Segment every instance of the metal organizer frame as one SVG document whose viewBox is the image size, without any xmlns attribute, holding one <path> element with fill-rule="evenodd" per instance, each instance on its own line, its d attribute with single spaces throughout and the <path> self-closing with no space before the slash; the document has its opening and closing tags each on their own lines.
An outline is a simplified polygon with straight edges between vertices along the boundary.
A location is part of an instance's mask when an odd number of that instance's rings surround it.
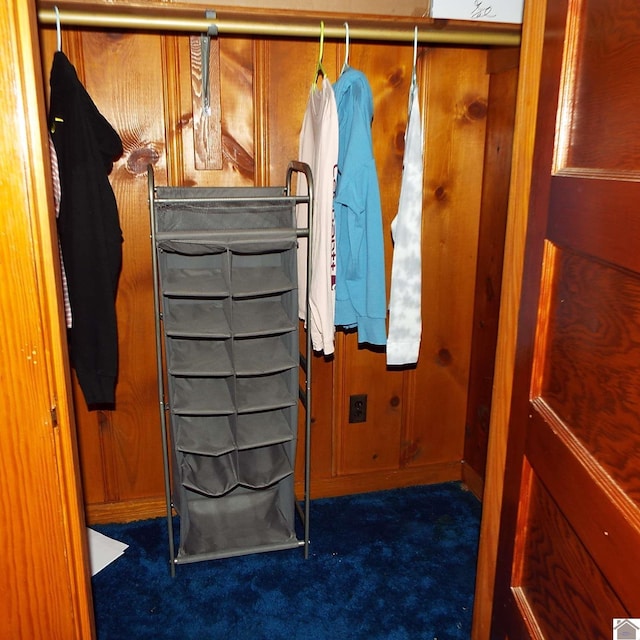
<svg viewBox="0 0 640 640">
<path fill-rule="evenodd" d="M 169 554 L 172 577 L 177 564 L 304 546 L 304 557 L 308 558 L 309 534 L 312 338 L 307 330 L 304 354 L 300 351 L 298 310 L 297 239 L 304 236 L 311 241 L 313 210 L 313 178 L 308 164 L 290 162 L 284 187 L 156 187 L 153 168 L 148 166 L 148 191 L 151 228 L 157 363 Z M 293 476 L 298 436 L 298 400 L 305 410 L 304 493 L 302 501 L 296 500 Z M 296 227 L 296 205 L 308 205 L 308 227 Z M 292 195 L 292 176 L 305 177 L 307 195 Z M 180 516 L 178 550 L 175 543 L 174 511 Z M 296 510 L 302 521 L 304 535 L 298 537 L 295 525 Z M 312 266 L 308 250 L 306 279 L 308 293 Z M 310 317 L 308 295 L 305 306 Z"/>
</svg>

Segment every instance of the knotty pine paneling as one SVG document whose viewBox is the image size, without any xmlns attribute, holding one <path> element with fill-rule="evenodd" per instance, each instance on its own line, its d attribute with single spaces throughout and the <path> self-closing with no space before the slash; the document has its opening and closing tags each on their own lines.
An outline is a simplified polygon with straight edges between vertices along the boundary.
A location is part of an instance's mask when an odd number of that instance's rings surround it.
<svg viewBox="0 0 640 640">
<path fill-rule="evenodd" d="M 306 104 L 315 76 L 319 49 L 318 42 L 294 42 L 275 39 L 267 44 L 261 42 L 256 48 L 256 68 L 261 70 L 261 77 L 257 81 L 265 90 L 261 93 L 256 93 L 256 111 L 262 113 L 262 120 L 265 124 L 263 146 L 267 180 L 272 184 L 281 184 L 289 161 L 297 158 L 299 137 Z M 312 358 L 312 438 L 311 461 L 313 494 L 317 494 L 318 481 L 330 481 L 333 476 L 334 388 L 334 358 L 316 354 Z M 336 43 L 325 42 L 323 64 L 331 82 L 335 81 L 340 69 Z M 304 415 L 301 411 L 299 422 L 298 456 L 296 462 L 296 482 L 298 495 L 302 495 L 304 431 Z M 304 349 L 305 336 L 302 325 L 300 331 L 301 348 Z M 293 56 L 297 64 L 290 64 Z"/>
<path fill-rule="evenodd" d="M 462 459 L 469 375 L 474 297 L 488 102 L 488 81 L 485 51 L 438 48 L 432 48 L 428 50 L 423 94 L 426 98 L 425 184 L 423 220 L 423 334 L 419 362 L 415 372 L 412 421 L 407 426 L 402 462 L 408 467 Z"/>
<path fill-rule="evenodd" d="M 402 372 L 387 370 L 385 350 L 358 346 L 356 332 L 339 333 L 339 350 L 337 356 L 337 380 L 335 454 L 337 475 L 372 473 L 399 469 L 402 408 L 399 400 L 402 392 Z M 373 150 L 379 177 L 385 247 L 386 289 L 388 299 L 392 253 L 390 225 L 396 214 L 402 170 L 403 138 L 407 115 L 408 93 L 412 67 L 413 47 L 390 44 L 372 46 L 368 43 L 352 43 L 350 47 L 350 65 L 364 72 L 370 82 L 374 104 L 374 114 L 372 128 Z M 367 422 L 352 424 L 348 423 L 349 397 L 358 394 L 368 394 Z"/>
<path fill-rule="evenodd" d="M 467 413 L 465 431 L 463 479 L 478 496 L 482 495 L 486 462 L 494 373 L 493 361 L 496 353 L 503 264 L 503 248 L 505 243 L 512 148 L 514 133 L 516 90 L 518 74 L 519 49 L 497 49 L 489 52 L 487 65 L 490 79 L 482 200 L 478 241 L 478 253 Z"/>
<path fill-rule="evenodd" d="M 67 30 L 64 34 L 65 48 L 99 108 L 122 135 L 126 152 L 111 174 L 124 230 L 124 263 L 117 303 L 121 349 L 120 374 L 115 411 L 87 412 L 79 393 L 76 402 L 86 500 L 90 519 L 97 521 L 120 520 L 161 514 L 164 507 L 155 356 L 149 228 L 145 169 L 147 161 L 155 164 L 157 184 L 232 186 L 283 183 L 288 162 L 296 158 L 302 117 L 315 72 L 319 46 L 315 41 L 223 37 L 219 43 L 222 169 L 196 170 L 191 87 L 191 55 L 188 35 L 113 34 Z M 313 357 L 312 456 L 312 493 L 313 497 L 459 479 L 464 438 L 488 94 L 485 50 L 420 47 L 419 72 L 426 155 L 423 237 L 423 341 L 418 367 L 387 369 L 384 351 L 358 346 L 356 333 L 337 332 L 335 357 Z M 413 47 L 409 44 L 351 42 L 349 63 L 367 74 L 374 96 L 373 142 L 380 183 L 384 226 L 388 292 L 392 254 L 390 228 L 399 197 Z M 344 42 L 325 42 L 323 65 L 334 81 L 344 62 Z M 369 397 L 366 423 L 348 423 L 349 395 L 362 393 Z M 50 60 L 55 44 L 54 32 L 44 29 L 43 49 Z M 302 437 L 296 475 L 299 490 L 302 482 Z"/>
<path fill-rule="evenodd" d="M 165 143 L 161 39 L 157 36 L 145 34 L 85 32 L 77 40 L 79 45 L 70 52 L 74 60 L 82 60 L 83 82 L 102 113 L 118 132 L 123 142 L 124 154 L 112 169 L 111 180 L 118 204 L 123 237 L 123 266 L 120 278 L 116 306 L 119 340 L 119 372 L 115 410 L 98 412 L 98 428 L 101 434 L 108 502 L 122 502 L 155 497 L 162 482 L 161 443 L 158 430 L 159 418 L 155 368 L 151 357 L 155 352 L 152 275 L 150 261 L 150 232 L 146 185 L 147 164 L 152 163 L 161 176 L 164 172 Z M 84 433 L 95 425 L 80 424 L 81 443 Z"/>
<path fill-rule="evenodd" d="M 120 278 L 116 306 L 119 340 L 119 371 L 115 409 L 88 411 L 83 397 L 74 379 L 74 394 L 83 483 L 90 518 L 103 519 L 102 510 L 119 512 L 119 504 L 142 503 L 155 512 L 162 502 L 162 464 L 156 377 L 152 279 L 150 257 L 150 233 L 146 186 L 146 166 L 153 162 L 160 176 L 164 175 L 165 141 L 163 92 L 163 63 L 160 37 L 151 35 L 69 31 L 63 33 L 63 48 L 99 109 L 118 132 L 123 141 L 124 155 L 114 166 L 110 178 L 118 202 L 121 226 L 123 230 L 123 266 Z M 55 42 L 49 37 L 43 40 L 43 65 L 49 69 Z"/>
<path fill-rule="evenodd" d="M 186 186 L 253 186 L 255 175 L 253 85 L 253 46 L 249 39 L 222 39 L 211 53 L 220 59 L 211 62 L 219 69 L 220 99 L 220 144 L 222 155 L 222 165 L 220 170 L 196 170 L 197 142 L 194 138 L 194 120 L 192 98 L 190 38 L 183 36 L 163 36 L 167 100 L 165 118 L 167 145 L 168 184 Z"/>
</svg>

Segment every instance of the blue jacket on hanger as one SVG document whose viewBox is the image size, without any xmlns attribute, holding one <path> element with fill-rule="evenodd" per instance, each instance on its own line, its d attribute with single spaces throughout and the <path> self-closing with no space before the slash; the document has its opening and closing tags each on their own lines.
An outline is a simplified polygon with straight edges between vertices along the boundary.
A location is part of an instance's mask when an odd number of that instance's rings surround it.
<svg viewBox="0 0 640 640">
<path fill-rule="evenodd" d="M 373 96 L 368 82 L 363 72 L 347 67 L 334 85 L 339 125 L 339 143 L 338 168 L 334 201 L 336 233 L 336 287 L 335 324 L 348 328 L 358 327 L 358 343 L 386 345 L 386 295 L 384 249 L 381 206 L 378 180 L 372 146 L 371 127 L 373 116 Z"/>
</svg>

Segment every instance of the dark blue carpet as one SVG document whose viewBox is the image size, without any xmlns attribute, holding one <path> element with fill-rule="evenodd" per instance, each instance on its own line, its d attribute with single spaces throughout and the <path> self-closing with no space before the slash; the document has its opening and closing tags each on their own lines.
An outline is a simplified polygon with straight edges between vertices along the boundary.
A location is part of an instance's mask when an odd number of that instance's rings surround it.
<svg viewBox="0 0 640 640">
<path fill-rule="evenodd" d="M 456 482 L 311 501 L 311 556 L 305 561 L 301 548 L 177 566 L 175 579 L 169 576 L 166 525 L 164 518 L 121 524 L 94 526 L 96 530 L 130 545 L 123 556 L 92 578 L 98 640 L 182 638 L 216 640 L 415 640 L 469 640 L 481 504 Z"/>
</svg>

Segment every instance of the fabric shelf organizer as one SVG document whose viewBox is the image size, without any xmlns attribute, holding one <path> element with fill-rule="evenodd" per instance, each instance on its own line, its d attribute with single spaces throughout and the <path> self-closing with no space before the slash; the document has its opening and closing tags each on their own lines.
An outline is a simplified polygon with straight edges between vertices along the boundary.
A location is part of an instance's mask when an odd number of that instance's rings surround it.
<svg viewBox="0 0 640 640">
<path fill-rule="evenodd" d="M 306 409 L 310 387 L 309 359 L 299 355 L 296 241 L 309 230 L 296 228 L 294 207 L 302 201 L 312 209 L 311 169 L 301 163 L 290 163 L 285 187 L 229 188 L 155 186 L 153 172 L 149 167 L 149 200 L 151 217 L 158 368 L 171 570 L 174 574 L 175 564 L 303 546 L 308 554 L 308 472 L 305 468 L 305 490 L 302 540 L 296 535 L 294 477 L 298 427 L 298 398 Z M 309 196 L 291 196 L 291 176 L 302 172 L 309 185 Z M 180 516 L 178 550 L 174 547 L 173 510 Z M 306 388 L 300 391 L 300 362 L 306 365 Z M 309 419 L 305 441 L 305 467 L 309 458 Z"/>
</svg>

